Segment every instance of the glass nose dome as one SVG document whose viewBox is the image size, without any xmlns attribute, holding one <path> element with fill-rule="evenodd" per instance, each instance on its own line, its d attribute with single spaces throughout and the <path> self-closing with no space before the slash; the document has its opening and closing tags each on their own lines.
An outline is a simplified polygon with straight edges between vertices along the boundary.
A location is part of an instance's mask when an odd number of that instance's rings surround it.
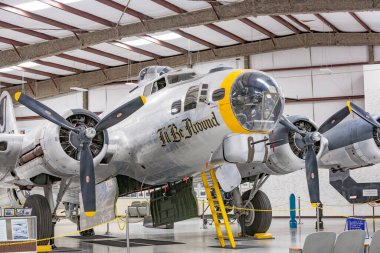
<svg viewBox="0 0 380 253">
<path fill-rule="evenodd" d="M 272 131 L 279 120 L 284 108 L 284 98 L 281 89 L 273 78 L 262 72 L 256 71 L 254 72 L 247 72 L 240 75 L 235 81 L 232 87 L 230 97 L 232 109 L 239 122 L 246 130 L 253 131 Z"/>
</svg>

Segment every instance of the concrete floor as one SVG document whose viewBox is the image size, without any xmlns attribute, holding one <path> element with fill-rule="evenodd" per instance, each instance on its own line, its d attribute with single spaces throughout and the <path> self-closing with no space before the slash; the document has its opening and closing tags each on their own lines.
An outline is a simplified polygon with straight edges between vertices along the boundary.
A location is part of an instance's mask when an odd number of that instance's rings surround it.
<svg viewBox="0 0 380 253">
<path fill-rule="evenodd" d="M 174 229 L 155 229 L 143 227 L 142 222 L 137 220 L 131 220 L 130 227 L 130 238 L 139 238 L 180 242 L 185 244 L 170 245 L 164 246 L 154 246 L 132 247 L 131 253 L 172 253 L 180 253 L 195 252 L 199 253 L 206 252 L 221 252 L 221 248 L 213 248 L 209 246 L 218 246 L 219 242 L 215 238 L 216 232 L 214 226 L 210 226 L 206 229 L 201 229 L 203 222 L 199 219 L 193 219 L 177 223 Z M 237 251 L 241 252 L 270 253 L 282 253 L 289 252 L 288 247 L 293 247 L 302 246 L 306 236 L 311 233 L 315 232 L 314 225 L 315 220 L 311 219 L 304 219 L 297 230 L 289 230 L 288 219 L 274 219 L 270 231 L 276 239 L 257 241 L 258 240 L 241 241 L 237 241 L 237 245 L 250 246 L 250 248 L 235 250 L 227 249 L 223 249 L 222 252 Z M 85 253 L 100 252 L 109 252 L 116 253 L 127 252 L 126 248 L 111 247 L 83 242 L 83 240 L 64 237 L 56 240 L 56 245 L 59 247 L 78 249 Z M 332 231 L 340 234 L 344 229 L 345 219 L 324 219 L 325 231 Z M 56 227 L 56 235 L 60 235 L 75 231 L 76 226 L 66 220 L 61 220 Z M 115 238 L 112 240 L 125 239 L 125 230 L 121 232 L 116 223 L 110 223 L 110 230 Z M 102 226 L 95 229 L 97 235 L 103 235 L 106 231 L 106 226 Z M 233 223 L 233 229 L 235 233 L 238 231 L 238 225 Z M 369 223 L 370 233 L 372 235 L 372 223 Z M 376 229 L 380 229 L 380 223 Z M 73 251 L 64 251 L 68 253 Z"/>
</svg>

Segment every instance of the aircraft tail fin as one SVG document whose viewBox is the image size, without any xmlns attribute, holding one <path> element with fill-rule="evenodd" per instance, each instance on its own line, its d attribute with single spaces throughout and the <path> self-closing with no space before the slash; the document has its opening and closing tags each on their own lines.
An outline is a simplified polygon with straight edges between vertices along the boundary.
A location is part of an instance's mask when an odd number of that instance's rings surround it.
<svg viewBox="0 0 380 253">
<path fill-rule="evenodd" d="M 0 100 L 0 133 L 11 134 L 19 134 L 18 128 L 16 123 L 16 119 L 11 95 L 6 91 L 5 91 L 1 93 Z"/>
</svg>

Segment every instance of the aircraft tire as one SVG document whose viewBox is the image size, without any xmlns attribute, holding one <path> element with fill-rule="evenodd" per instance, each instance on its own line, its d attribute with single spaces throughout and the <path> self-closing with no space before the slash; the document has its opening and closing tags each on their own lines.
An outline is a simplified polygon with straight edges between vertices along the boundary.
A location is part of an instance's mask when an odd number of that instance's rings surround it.
<svg viewBox="0 0 380 253">
<path fill-rule="evenodd" d="M 247 211 L 246 216 L 246 220 L 245 229 L 247 234 L 252 236 L 257 233 L 266 233 L 271 225 L 272 217 L 272 211 Z M 269 199 L 267 195 L 263 192 L 259 190 L 254 197 L 246 207 L 250 209 L 253 208 L 259 210 L 272 210 L 271 204 Z M 249 199 L 250 191 L 245 191 L 242 196 L 243 202 L 244 203 Z"/>
<path fill-rule="evenodd" d="M 32 216 L 37 216 L 37 239 L 42 239 L 49 238 L 53 236 L 53 230 L 52 215 L 49 203 L 45 197 L 41 195 L 36 194 L 28 197 L 25 202 L 24 208 L 32 208 Z M 51 240 L 46 240 L 44 241 L 38 241 L 37 245 L 48 245 Z"/>
</svg>

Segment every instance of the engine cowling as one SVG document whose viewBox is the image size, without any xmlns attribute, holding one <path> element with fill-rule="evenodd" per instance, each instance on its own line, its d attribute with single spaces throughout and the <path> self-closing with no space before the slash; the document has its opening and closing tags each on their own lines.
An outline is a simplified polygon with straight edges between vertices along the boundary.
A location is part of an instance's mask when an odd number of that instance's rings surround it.
<svg viewBox="0 0 380 253">
<path fill-rule="evenodd" d="M 288 129 L 282 125 L 278 124 L 270 136 L 270 142 L 276 142 L 271 145 L 267 163 L 266 164 L 270 170 L 271 170 L 276 174 L 285 174 L 300 170 L 305 168 L 305 152 L 304 148 L 305 146 L 300 135 Z M 295 125 L 300 129 L 310 132 L 314 132 L 317 128 L 315 123 L 310 119 L 304 116 L 289 116 L 288 119 Z M 316 142 L 314 146 L 315 151 L 318 156 L 320 148 L 320 142 Z"/>
<path fill-rule="evenodd" d="M 340 123 L 340 124 L 323 134 L 328 141 L 328 146 L 326 152 L 320 157 L 320 165 L 323 167 L 335 170 L 344 169 L 350 169 L 368 166 L 380 163 L 380 130 L 363 120 L 359 118 Z M 375 118 L 379 123 L 380 116 L 376 116 Z"/>
<path fill-rule="evenodd" d="M 76 137 L 75 133 L 62 128 L 48 121 L 38 132 L 32 145 L 34 149 L 23 155 L 20 159 L 21 166 L 15 169 L 16 174 L 20 179 L 29 180 L 41 174 L 46 174 L 58 177 L 67 177 L 75 175 L 79 175 L 80 168 L 79 157 L 79 141 Z M 73 109 L 61 115 L 75 126 L 93 127 L 101 120 L 97 115 L 89 111 L 81 109 Z M 97 133 L 93 139 L 90 146 L 91 151 L 94 158 L 94 165 L 97 166 L 105 156 L 107 151 L 109 142 L 107 130 Z"/>
</svg>

